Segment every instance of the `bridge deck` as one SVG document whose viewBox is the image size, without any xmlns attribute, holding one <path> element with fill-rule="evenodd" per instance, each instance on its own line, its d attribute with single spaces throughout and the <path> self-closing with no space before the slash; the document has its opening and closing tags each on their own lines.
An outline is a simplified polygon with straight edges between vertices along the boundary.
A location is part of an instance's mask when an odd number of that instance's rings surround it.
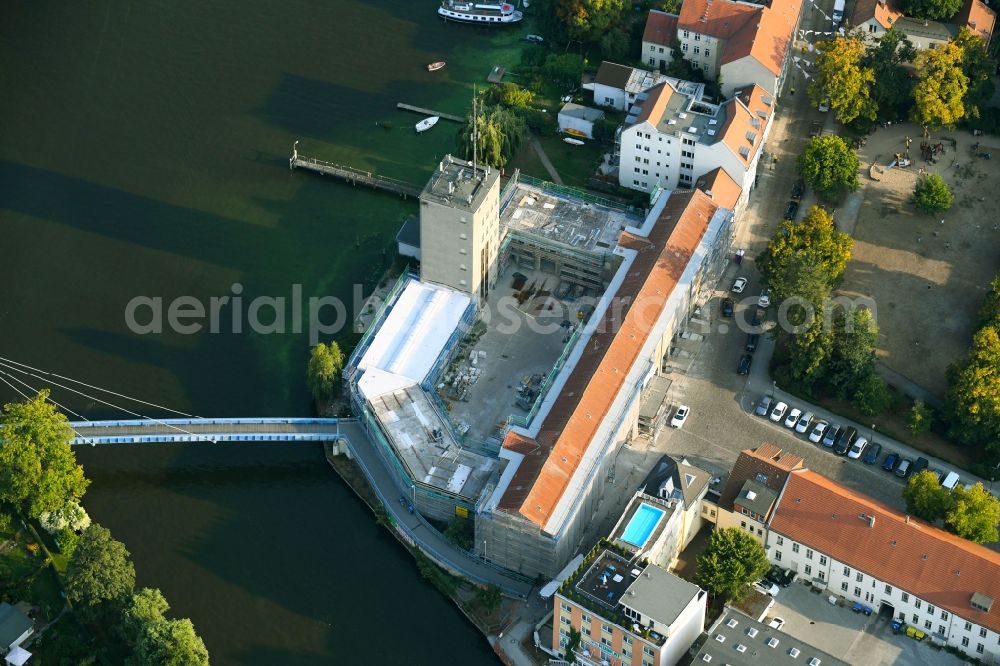
<svg viewBox="0 0 1000 666">
<path fill-rule="evenodd" d="M 70 423 L 77 435 L 71 443 L 77 445 L 88 444 L 162 442 L 227 441 L 329 441 L 338 438 L 339 423 L 337 419 L 258 419 L 169 419 L 157 421 L 108 421 L 76 422 Z"/>
<path fill-rule="evenodd" d="M 421 189 L 409 183 L 348 166 L 340 165 L 298 155 L 296 150 L 289 162 L 290 169 L 301 168 L 324 175 L 333 176 L 353 185 L 362 184 L 376 189 L 394 193 L 404 197 L 419 197 Z"/>
</svg>

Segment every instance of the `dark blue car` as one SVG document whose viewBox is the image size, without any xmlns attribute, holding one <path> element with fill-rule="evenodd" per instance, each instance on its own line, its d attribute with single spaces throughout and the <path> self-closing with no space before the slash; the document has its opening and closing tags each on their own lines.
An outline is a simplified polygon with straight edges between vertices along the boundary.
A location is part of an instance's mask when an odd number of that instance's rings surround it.
<svg viewBox="0 0 1000 666">
<path fill-rule="evenodd" d="M 899 453 L 891 452 L 886 458 L 882 466 L 883 470 L 890 472 L 894 471 L 899 461 Z"/>
<path fill-rule="evenodd" d="M 862 461 L 866 464 L 873 465 L 877 462 L 881 449 L 881 445 L 877 443 L 872 443 L 867 449 Z"/>
</svg>

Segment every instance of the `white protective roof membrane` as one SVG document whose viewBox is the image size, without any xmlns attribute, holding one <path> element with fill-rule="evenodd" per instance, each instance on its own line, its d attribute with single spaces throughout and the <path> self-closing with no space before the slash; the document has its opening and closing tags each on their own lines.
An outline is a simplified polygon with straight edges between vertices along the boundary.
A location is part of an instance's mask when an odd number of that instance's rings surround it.
<svg viewBox="0 0 1000 666">
<path fill-rule="evenodd" d="M 384 373 L 374 373 L 364 392 L 367 398 L 386 392 L 380 388 L 392 390 L 401 386 L 421 382 L 434 364 L 471 302 L 468 295 L 446 288 L 413 280 L 401 292 L 358 365 L 367 374 L 374 368 Z M 396 379 L 390 381 L 384 374 L 395 375 Z"/>
</svg>

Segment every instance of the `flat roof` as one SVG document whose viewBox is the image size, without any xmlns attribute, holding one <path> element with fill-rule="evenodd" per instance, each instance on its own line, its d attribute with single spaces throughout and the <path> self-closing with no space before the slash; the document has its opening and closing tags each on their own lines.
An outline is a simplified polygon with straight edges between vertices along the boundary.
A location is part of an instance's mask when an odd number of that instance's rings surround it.
<svg viewBox="0 0 1000 666">
<path fill-rule="evenodd" d="M 446 427 L 425 393 L 416 384 L 384 393 L 369 400 L 372 410 L 384 430 L 391 435 L 389 439 L 398 456 L 416 481 L 471 500 L 476 500 L 499 467 L 497 459 L 463 449 L 452 437 L 450 428 Z"/>
<path fill-rule="evenodd" d="M 619 601 L 636 579 L 633 575 L 634 571 L 641 571 L 641 566 L 638 570 L 630 561 L 606 549 L 592 560 L 587 570 L 574 585 L 575 589 L 592 601 L 613 611 L 617 610 Z"/>
<path fill-rule="evenodd" d="M 547 193 L 537 187 L 518 182 L 510 202 L 501 213 L 501 224 L 511 231 L 518 231 L 564 245 L 571 248 L 595 252 L 610 253 L 616 245 L 619 234 L 627 226 L 632 226 L 641 221 L 638 215 L 597 204 L 569 199 Z"/>
<path fill-rule="evenodd" d="M 701 666 L 705 664 L 739 666 L 763 665 L 770 666 L 809 666 L 811 659 L 819 660 L 810 663 L 820 666 L 847 666 L 847 663 L 804 642 L 759 622 L 728 607 L 726 611 L 708 630 L 702 645 L 691 662 L 693 666 Z"/>
<path fill-rule="evenodd" d="M 439 163 L 430 177 L 420 197 L 422 201 L 426 200 L 444 205 L 472 210 L 477 210 L 494 182 L 499 178 L 499 170 L 477 165 L 474 169 L 471 162 L 446 155 Z"/>
<path fill-rule="evenodd" d="M 630 501 L 618 522 L 613 529 L 610 535 L 610 540 L 638 554 L 646 553 L 648 548 L 655 544 L 670 523 L 672 515 L 676 510 L 675 504 L 667 502 L 638 490 Z M 635 544 L 624 539 L 624 535 L 636 514 L 643 505 L 649 506 L 661 511 L 663 515 L 659 517 L 656 523 L 643 544 Z"/>
<path fill-rule="evenodd" d="M 581 119 L 593 122 L 598 120 L 605 115 L 603 111 L 590 107 L 568 102 L 560 109 L 559 114 Z"/>
<path fill-rule="evenodd" d="M 472 302 L 468 295 L 443 287 L 410 279 L 393 304 L 389 313 L 381 323 L 368 348 L 358 364 L 360 370 L 377 369 L 419 383 L 427 375 Z"/>
<path fill-rule="evenodd" d="M 670 627 L 674 623 L 683 611 L 702 591 L 700 587 L 656 566 L 647 566 L 629 587 L 621 603 L 625 606 Z"/>
</svg>

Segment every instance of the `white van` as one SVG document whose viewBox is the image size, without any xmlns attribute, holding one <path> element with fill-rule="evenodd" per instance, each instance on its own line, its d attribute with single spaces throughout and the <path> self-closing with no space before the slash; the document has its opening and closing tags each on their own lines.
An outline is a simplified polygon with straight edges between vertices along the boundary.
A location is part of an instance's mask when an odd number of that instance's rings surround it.
<svg viewBox="0 0 1000 666">
<path fill-rule="evenodd" d="M 941 484 L 941 486 L 949 490 L 953 490 L 958 483 L 960 478 L 958 474 L 953 471 L 949 471 L 945 476 Z"/>
<path fill-rule="evenodd" d="M 845 0 L 835 0 L 835 3 L 832 15 L 832 20 L 834 27 L 839 26 L 843 19 L 845 6 Z"/>
</svg>

